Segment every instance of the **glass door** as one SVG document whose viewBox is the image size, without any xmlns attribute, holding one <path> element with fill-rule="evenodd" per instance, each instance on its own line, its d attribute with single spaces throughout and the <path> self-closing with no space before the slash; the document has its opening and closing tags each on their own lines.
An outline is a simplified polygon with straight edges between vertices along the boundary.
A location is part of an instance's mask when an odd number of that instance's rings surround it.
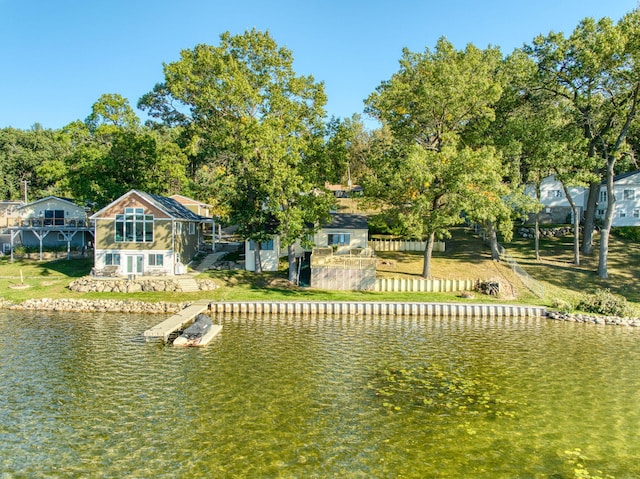
<svg viewBox="0 0 640 479">
<path fill-rule="evenodd" d="M 127 270 L 127 274 L 142 274 L 144 269 L 144 255 L 131 255 L 127 256 L 127 260 L 126 264 Z"/>
</svg>

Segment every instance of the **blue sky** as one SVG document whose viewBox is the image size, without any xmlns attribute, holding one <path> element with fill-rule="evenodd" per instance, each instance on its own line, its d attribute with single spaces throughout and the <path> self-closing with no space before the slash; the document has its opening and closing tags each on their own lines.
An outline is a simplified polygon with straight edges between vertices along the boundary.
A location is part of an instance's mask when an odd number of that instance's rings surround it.
<svg viewBox="0 0 640 479">
<path fill-rule="evenodd" d="M 615 21 L 638 6 L 638 0 L 474 0 L 394 0 L 341 0 L 274 1 L 264 0 L 108 0 L 0 0 L 0 127 L 30 128 L 36 122 L 47 128 L 59 128 L 75 120 L 86 118 L 93 103 L 104 93 L 117 93 L 127 98 L 134 108 L 140 96 L 152 89 L 155 83 L 163 81 L 162 64 L 178 60 L 180 51 L 202 43 L 218 45 L 221 32 L 239 34 L 249 29 L 268 30 L 277 43 L 293 51 L 295 71 L 325 82 L 328 116 L 348 117 L 363 110 L 363 100 L 396 71 L 403 46 L 415 52 L 434 47 L 438 38 L 445 36 L 459 49 L 471 42 L 478 47 L 499 46 L 505 55 L 529 42 L 538 34 L 559 31 L 569 34 L 582 18 L 609 17 Z"/>
</svg>

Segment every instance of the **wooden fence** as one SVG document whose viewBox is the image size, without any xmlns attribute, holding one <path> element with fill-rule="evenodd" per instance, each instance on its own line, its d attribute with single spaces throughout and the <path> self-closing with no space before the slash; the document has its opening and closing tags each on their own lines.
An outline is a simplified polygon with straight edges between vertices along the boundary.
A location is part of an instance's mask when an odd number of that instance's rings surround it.
<svg viewBox="0 0 640 479">
<path fill-rule="evenodd" d="M 428 279 L 384 278 L 377 278 L 374 290 L 380 292 L 447 292 L 470 291 L 474 290 L 476 281 L 470 279 L 456 280 L 434 279 Z"/>
<path fill-rule="evenodd" d="M 368 246 L 375 251 L 424 251 L 427 243 L 426 241 L 416 241 L 394 240 L 386 240 L 374 239 L 368 241 Z M 436 252 L 445 252 L 445 243 L 440 241 L 435 241 L 433 251 Z"/>
</svg>

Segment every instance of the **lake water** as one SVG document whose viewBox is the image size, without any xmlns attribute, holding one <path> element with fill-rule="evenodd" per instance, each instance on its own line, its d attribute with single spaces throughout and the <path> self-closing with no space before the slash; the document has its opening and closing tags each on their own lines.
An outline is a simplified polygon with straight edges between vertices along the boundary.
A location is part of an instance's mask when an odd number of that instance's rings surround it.
<svg viewBox="0 0 640 479">
<path fill-rule="evenodd" d="M 555 322 L 542 319 L 503 320 L 221 317 L 223 332 L 204 348 L 180 349 L 143 341 L 142 332 L 165 318 L 160 316 L 94 315 L 0 311 L 0 478 L 415 478 L 574 478 L 579 468 L 596 477 L 640 478 L 640 329 Z"/>
</svg>

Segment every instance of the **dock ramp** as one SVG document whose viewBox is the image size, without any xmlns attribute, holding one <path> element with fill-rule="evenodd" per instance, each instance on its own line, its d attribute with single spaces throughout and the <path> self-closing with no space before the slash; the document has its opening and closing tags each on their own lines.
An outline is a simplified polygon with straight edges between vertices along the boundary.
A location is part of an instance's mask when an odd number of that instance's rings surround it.
<svg viewBox="0 0 640 479">
<path fill-rule="evenodd" d="M 197 315 L 207 310 L 209 303 L 208 301 L 199 301 L 192 304 L 153 327 L 143 332 L 146 340 L 161 339 L 166 342 L 171 334 L 179 330 L 184 328 L 185 325 L 193 321 Z"/>
</svg>

